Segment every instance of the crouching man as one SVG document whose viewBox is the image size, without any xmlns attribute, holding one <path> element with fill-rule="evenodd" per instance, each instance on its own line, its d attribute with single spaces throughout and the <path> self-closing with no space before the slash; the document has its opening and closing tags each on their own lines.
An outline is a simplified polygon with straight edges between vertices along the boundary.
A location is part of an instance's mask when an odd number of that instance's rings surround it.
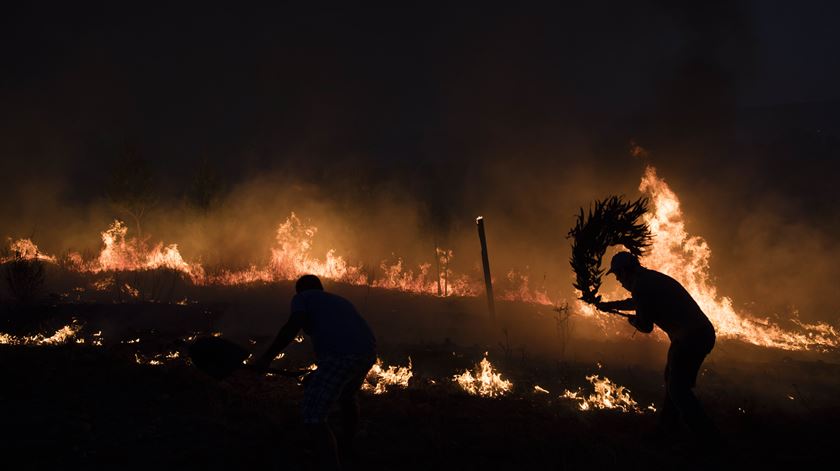
<svg viewBox="0 0 840 471">
<path fill-rule="evenodd" d="M 696 302 L 680 283 L 665 274 L 642 267 L 635 256 L 628 252 L 619 252 L 612 258 L 609 273 L 613 273 L 622 286 L 632 294 L 631 298 L 620 301 L 600 303 L 598 307 L 607 310 L 613 309 L 635 311 L 637 315 L 629 317 L 629 322 L 638 330 L 644 333 L 650 333 L 655 325 L 659 326 L 668 336 L 671 341 L 664 375 L 666 392 L 660 418 L 660 432 L 666 434 L 673 432 L 680 419 L 684 421 L 700 443 L 706 445 L 720 445 L 720 438 L 716 429 L 692 391 L 700 368 L 706 356 L 711 352 L 715 342 L 715 329 Z"/>
<path fill-rule="evenodd" d="M 255 369 L 264 371 L 275 357 L 295 338 L 301 329 L 311 338 L 317 359 L 317 368 L 306 383 L 302 408 L 303 422 L 310 432 L 314 448 L 323 469 L 339 468 L 339 447 L 345 456 L 352 453 L 352 444 L 359 423 L 359 411 L 357 395 L 368 371 L 375 362 L 375 338 L 367 323 L 360 315 L 352 303 L 343 297 L 325 291 L 319 278 L 313 275 L 304 275 L 296 281 L 296 295 L 292 298 L 290 317 L 266 352 L 252 364 Z M 327 422 L 329 411 L 336 401 L 340 404 L 342 429 L 337 442 Z"/>
</svg>

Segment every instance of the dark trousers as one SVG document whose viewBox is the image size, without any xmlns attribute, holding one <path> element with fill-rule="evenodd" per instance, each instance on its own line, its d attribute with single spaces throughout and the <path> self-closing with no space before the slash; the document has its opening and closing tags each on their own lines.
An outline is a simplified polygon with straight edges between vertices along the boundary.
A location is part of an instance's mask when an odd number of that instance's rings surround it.
<svg viewBox="0 0 840 471">
<path fill-rule="evenodd" d="M 706 356 L 711 352 L 715 338 L 711 337 L 689 342 L 673 342 L 669 348 L 665 373 L 665 380 L 666 392 L 660 418 L 661 425 L 665 431 L 673 430 L 677 426 L 680 416 L 696 437 L 701 440 L 716 440 L 718 434 L 714 425 L 705 413 L 699 401 L 694 394 L 692 390 L 696 383 L 697 375 Z"/>
</svg>

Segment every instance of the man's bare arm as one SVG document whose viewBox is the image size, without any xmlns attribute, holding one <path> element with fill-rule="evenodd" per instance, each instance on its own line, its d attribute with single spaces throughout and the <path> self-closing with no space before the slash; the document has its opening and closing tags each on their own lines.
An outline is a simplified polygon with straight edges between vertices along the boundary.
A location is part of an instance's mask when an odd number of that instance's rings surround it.
<svg viewBox="0 0 840 471">
<path fill-rule="evenodd" d="M 259 369 L 266 369 L 277 354 L 287 347 L 297 335 L 302 327 L 301 316 L 292 314 L 286 324 L 280 330 L 272 343 L 264 354 L 252 364 Z"/>
<path fill-rule="evenodd" d="M 636 306 L 635 301 L 631 298 L 627 299 L 618 301 L 612 301 L 599 303 L 597 306 L 600 309 L 610 310 L 631 311 L 636 311 Z"/>
<path fill-rule="evenodd" d="M 643 333 L 651 333 L 654 325 L 653 322 L 646 318 L 636 315 L 628 318 L 629 323 L 635 327 L 639 331 Z"/>
</svg>

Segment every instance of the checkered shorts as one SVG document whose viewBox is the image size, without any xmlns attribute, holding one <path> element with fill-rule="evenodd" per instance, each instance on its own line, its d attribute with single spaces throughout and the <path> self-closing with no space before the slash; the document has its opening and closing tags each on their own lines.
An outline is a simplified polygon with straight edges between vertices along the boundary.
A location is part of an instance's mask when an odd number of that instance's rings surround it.
<svg viewBox="0 0 840 471">
<path fill-rule="evenodd" d="M 376 358 L 375 354 L 363 354 L 359 355 L 323 356 L 318 359 L 317 368 L 306 382 L 302 410 L 303 422 L 307 424 L 318 424 L 325 423 L 331 407 L 339 398 L 352 398 L 357 393 Z"/>
</svg>

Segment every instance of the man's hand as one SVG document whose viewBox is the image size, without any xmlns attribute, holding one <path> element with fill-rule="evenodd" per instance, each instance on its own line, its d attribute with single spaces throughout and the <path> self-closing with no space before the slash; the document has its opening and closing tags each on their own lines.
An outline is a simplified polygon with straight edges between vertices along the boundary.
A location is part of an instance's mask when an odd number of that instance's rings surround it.
<svg viewBox="0 0 840 471">
<path fill-rule="evenodd" d="M 595 304 L 596 308 L 602 311 L 607 312 L 608 312 L 614 309 L 610 306 L 614 303 L 610 302 L 600 302 L 600 301 Z"/>
<path fill-rule="evenodd" d="M 613 301 L 599 302 L 594 305 L 601 310 L 606 312 L 625 311 L 631 311 L 636 309 L 634 301 L 630 298 L 625 300 Z"/>
</svg>

